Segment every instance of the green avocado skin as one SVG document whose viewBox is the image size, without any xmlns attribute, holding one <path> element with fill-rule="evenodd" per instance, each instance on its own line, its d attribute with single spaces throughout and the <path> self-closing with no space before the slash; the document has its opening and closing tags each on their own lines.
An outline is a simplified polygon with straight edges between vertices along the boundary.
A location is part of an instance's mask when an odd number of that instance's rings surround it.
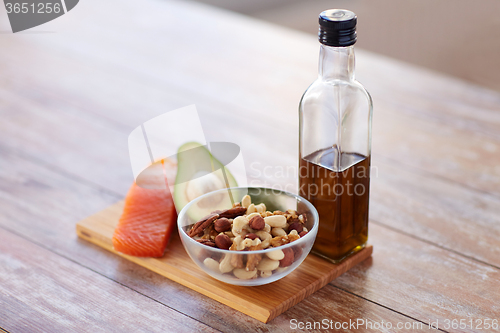
<svg viewBox="0 0 500 333">
<path fill-rule="evenodd" d="M 188 142 L 179 147 L 177 154 L 177 164 L 178 168 L 174 188 L 174 201 L 178 214 L 189 202 L 186 192 L 189 181 L 193 179 L 197 174 L 205 172 L 210 174 L 223 168 L 227 181 L 220 176 L 222 172 L 215 172 L 215 173 L 221 180 L 223 184 L 229 185 L 229 187 L 234 187 L 238 186 L 236 181 L 230 171 L 222 165 L 220 161 L 215 158 L 205 146 L 197 142 Z"/>
</svg>

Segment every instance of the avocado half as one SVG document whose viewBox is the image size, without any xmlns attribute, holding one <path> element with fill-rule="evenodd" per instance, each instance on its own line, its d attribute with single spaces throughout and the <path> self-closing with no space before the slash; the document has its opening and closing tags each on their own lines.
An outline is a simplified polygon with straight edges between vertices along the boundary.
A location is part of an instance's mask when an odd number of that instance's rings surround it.
<svg viewBox="0 0 500 333">
<path fill-rule="evenodd" d="M 234 187 L 238 186 L 236 181 L 230 171 L 216 158 L 211 153 L 205 146 L 197 142 L 189 142 L 179 147 L 177 155 L 177 173 L 174 188 L 174 202 L 178 213 L 191 201 L 200 196 L 207 193 L 225 188 Z M 197 206 L 192 206 L 187 213 L 193 220 L 197 221 L 214 210 L 231 208 L 232 204 L 230 195 L 221 194 L 220 196 L 215 196 L 207 200 L 198 201 Z M 219 150 L 224 147 L 235 144 L 227 143 L 211 143 L 211 146 L 215 145 Z M 224 158 L 226 165 L 239 154 L 239 147 L 235 157 L 229 158 Z M 236 152 L 229 150 L 232 156 Z"/>
</svg>

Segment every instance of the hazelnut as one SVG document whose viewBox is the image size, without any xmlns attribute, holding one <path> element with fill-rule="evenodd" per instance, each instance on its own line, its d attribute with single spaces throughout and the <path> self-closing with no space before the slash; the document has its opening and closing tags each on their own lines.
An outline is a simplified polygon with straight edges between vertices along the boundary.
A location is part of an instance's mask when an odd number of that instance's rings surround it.
<svg viewBox="0 0 500 333">
<path fill-rule="evenodd" d="M 307 231 L 301 231 L 299 234 L 300 237 L 302 237 L 306 235 L 307 233 Z"/>
<path fill-rule="evenodd" d="M 215 244 L 218 248 L 223 249 L 229 250 L 233 242 L 231 240 L 227 235 L 223 234 L 220 234 L 215 237 Z"/>
<path fill-rule="evenodd" d="M 284 257 L 280 262 L 279 266 L 282 267 L 287 267 L 291 265 L 294 261 L 294 251 L 290 248 L 285 248 L 281 250 L 284 252 Z"/>
<path fill-rule="evenodd" d="M 260 216 L 257 215 L 257 216 L 252 217 L 249 222 L 250 229 L 251 228 L 255 230 L 263 230 L 265 227 L 265 223 L 264 219 Z"/>
<path fill-rule="evenodd" d="M 295 230 L 300 234 L 303 230 L 303 225 L 299 222 L 294 222 L 290 224 L 288 228 L 288 232 L 292 232 L 290 231 Z"/>
<path fill-rule="evenodd" d="M 231 222 L 226 218 L 218 218 L 214 223 L 214 228 L 218 233 L 227 231 L 231 229 Z"/>
<path fill-rule="evenodd" d="M 259 237 L 254 233 L 247 233 L 245 236 L 245 238 L 249 238 L 249 239 L 253 240 Z"/>
<path fill-rule="evenodd" d="M 296 247 L 292 247 L 292 248 L 294 255 L 294 261 L 300 257 L 301 257 L 303 252 L 302 247 L 298 246 L 294 246 Z"/>
</svg>

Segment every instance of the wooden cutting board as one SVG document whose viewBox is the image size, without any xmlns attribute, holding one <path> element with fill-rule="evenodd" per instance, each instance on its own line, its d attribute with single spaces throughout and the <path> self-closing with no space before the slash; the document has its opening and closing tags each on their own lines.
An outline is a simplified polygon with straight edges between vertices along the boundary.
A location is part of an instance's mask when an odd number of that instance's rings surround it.
<svg viewBox="0 0 500 333">
<path fill-rule="evenodd" d="M 310 254 L 297 269 L 282 279 L 268 285 L 248 287 L 230 285 L 219 281 L 211 277 L 198 268 L 185 251 L 177 233 L 173 234 L 165 254 L 162 258 L 142 258 L 125 255 L 115 251 L 112 246 L 112 236 L 116 225 L 123 209 L 123 202 L 119 202 L 98 213 L 79 222 L 76 227 L 78 236 L 172 280 L 218 301 L 265 323 L 271 320 L 359 263 L 371 256 L 373 248 L 369 246 L 337 265 L 328 262 L 314 255 Z"/>
</svg>

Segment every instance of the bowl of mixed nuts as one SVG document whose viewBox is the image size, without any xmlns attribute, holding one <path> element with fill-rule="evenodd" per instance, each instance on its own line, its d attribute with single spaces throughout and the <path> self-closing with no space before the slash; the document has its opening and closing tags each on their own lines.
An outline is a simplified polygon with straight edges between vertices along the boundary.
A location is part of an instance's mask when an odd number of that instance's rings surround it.
<svg viewBox="0 0 500 333">
<path fill-rule="evenodd" d="M 311 203 L 297 195 L 275 189 L 238 187 L 211 192 L 201 196 L 188 203 L 179 214 L 178 219 L 179 234 L 186 251 L 195 263 L 209 275 L 221 281 L 236 285 L 253 286 L 266 284 L 279 280 L 296 269 L 310 252 L 318 230 L 318 213 Z"/>
</svg>

